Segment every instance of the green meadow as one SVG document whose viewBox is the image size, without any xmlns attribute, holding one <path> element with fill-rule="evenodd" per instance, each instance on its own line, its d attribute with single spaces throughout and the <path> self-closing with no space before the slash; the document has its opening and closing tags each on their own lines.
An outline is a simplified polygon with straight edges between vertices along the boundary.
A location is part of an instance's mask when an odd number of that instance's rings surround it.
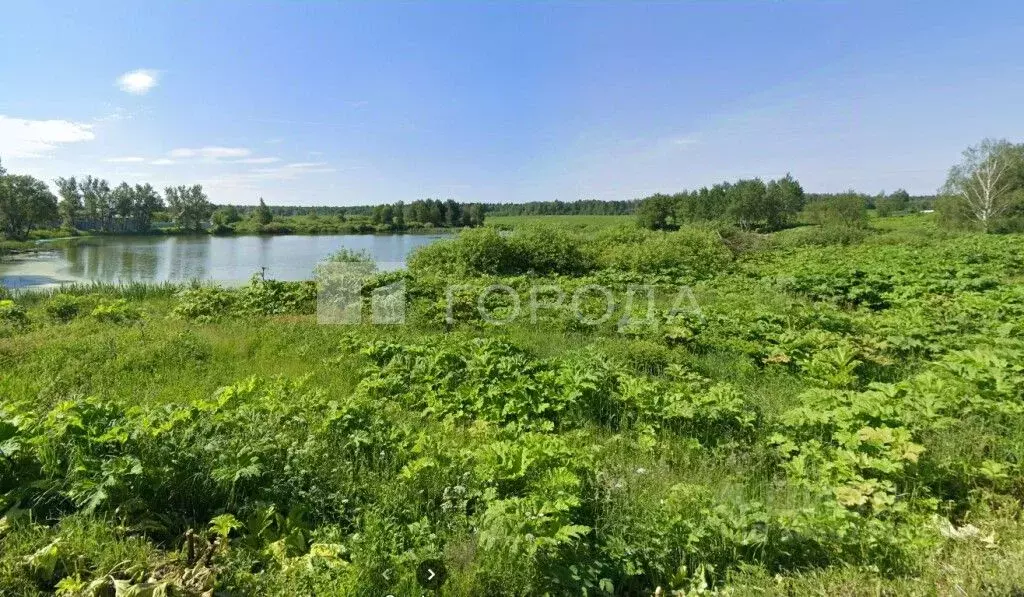
<svg viewBox="0 0 1024 597">
<path fill-rule="evenodd" d="M 285 594 L 348 595 L 419 594 L 416 566 L 429 558 L 446 562 L 443 595 L 619 594 L 850 595 L 1016 594 L 1024 589 L 1024 525 L 1020 524 L 1024 444 L 1024 237 L 942 230 L 928 214 L 873 219 L 855 232 L 827 226 L 802 226 L 768 234 L 694 226 L 652 232 L 618 216 L 488 217 L 487 225 L 420 249 L 403 271 L 378 273 L 359 283 L 364 315 L 371 313 L 374 291 L 403 281 L 407 303 L 403 325 L 318 325 L 316 285 L 255 279 L 247 286 L 82 286 L 2 297 L 0 313 L 0 594 Z M 341 254 L 335 263 L 364 263 L 360 254 Z"/>
</svg>

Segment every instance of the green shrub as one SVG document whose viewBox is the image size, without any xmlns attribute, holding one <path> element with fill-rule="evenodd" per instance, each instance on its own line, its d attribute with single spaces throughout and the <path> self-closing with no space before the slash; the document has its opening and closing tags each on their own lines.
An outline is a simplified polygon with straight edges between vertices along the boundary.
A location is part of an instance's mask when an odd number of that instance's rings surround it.
<svg viewBox="0 0 1024 597">
<path fill-rule="evenodd" d="M 722 241 L 735 257 L 739 257 L 745 255 L 757 252 L 764 249 L 769 243 L 769 236 L 753 232 L 743 230 L 737 227 L 731 226 L 723 226 L 718 231 Z"/>
<path fill-rule="evenodd" d="M 54 295 L 46 304 L 44 308 L 45 312 L 54 320 L 59 322 L 66 323 L 76 318 L 84 311 L 91 311 L 93 302 L 90 298 L 63 293 Z"/>
<path fill-rule="evenodd" d="M 991 226 L 990 231 L 997 234 L 1019 233 L 1024 232 L 1024 215 L 1013 215 L 1011 216 L 1003 217 L 996 220 Z"/>
<path fill-rule="evenodd" d="M 317 299 L 317 284 L 312 281 L 288 282 L 264 279 L 257 273 L 246 286 L 239 288 L 225 288 L 217 286 L 197 286 L 189 288 L 179 293 L 178 302 L 171 313 L 179 318 L 203 322 L 209 322 L 224 318 L 275 315 L 294 313 L 299 314 L 315 314 Z"/>
<path fill-rule="evenodd" d="M 317 297 L 316 283 L 310 281 L 288 282 L 264 279 L 257 275 L 252 278 L 249 285 L 243 288 L 239 293 L 237 307 L 240 314 L 251 315 L 274 315 L 292 313 L 311 314 L 315 312 Z"/>
<path fill-rule="evenodd" d="M 812 224 L 829 227 L 864 228 L 868 226 L 867 203 L 863 197 L 853 192 L 849 192 L 810 202 L 806 206 L 804 212 L 807 221 Z"/>
<path fill-rule="evenodd" d="M 409 268 L 413 274 L 472 275 L 516 275 L 530 273 L 541 275 L 578 275 L 594 269 L 595 260 L 584 239 L 578 235 L 558 227 L 544 226 L 525 226 L 506 235 L 493 228 L 464 229 L 456 238 L 435 243 L 418 249 L 410 259 Z"/>
<path fill-rule="evenodd" d="M 101 322 L 116 323 L 129 323 L 137 321 L 141 319 L 142 313 L 136 306 L 131 304 L 126 299 L 119 299 L 112 301 L 102 300 L 93 310 L 91 314 L 93 318 Z"/>
<path fill-rule="evenodd" d="M 461 231 L 457 237 L 430 244 L 416 250 L 408 261 L 409 270 L 415 275 L 433 275 L 500 274 L 509 273 L 511 269 L 511 256 L 507 240 L 494 228 L 478 228 Z"/>
<path fill-rule="evenodd" d="M 598 266 L 642 274 L 665 274 L 701 279 L 723 269 L 732 259 L 732 254 L 718 233 L 708 229 L 690 228 L 672 232 L 647 232 L 635 228 L 617 230 L 605 233 L 595 241 L 588 240 L 578 234 L 546 226 L 528 226 L 516 230 L 506 236 L 491 228 L 464 230 L 457 238 L 432 244 L 418 250 L 410 259 L 409 268 L 414 275 L 517 275 L 530 273 L 540 275 L 580 275 L 592 271 Z"/>
<path fill-rule="evenodd" d="M 0 321 L 16 327 L 21 327 L 27 325 L 29 321 L 26 310 L 12 300 L 8 299 L 0 299 Z"/>
<path fill-rule="evenodd" d="M 451 245 L 443 247 L 439 242 L 436 254 L 443 260 L 450 260 L 464 271 L 477 274 L 505 274 L 513 272 L 512 255 L 507 239 L 495 230 L 486 228 L 463 230 Z M 449 253 L 445 256 L 446 249 L 454 249 L 454 253 Z"/>
<path fill-rule="evenodd" d="M 687 228 L 672 232 L 649 232 L 638 242 L 632 242 L 611 246 L 603 251 L 600 262 L 607 268 L 643 274 L 665 274 L 692 279 L 702 279 L 724 271 L 732 260 L 732 254 L 716 231 L 700 228 Z"/>
<path fill-rule="evenodd" d="M 172 312 L 176 316 L 184 319 L 205 322 L 213 321 L 225 317 L 233 316 L 236 312 L 236 306 L 238 302 L 238 291 L 212 286 L 196 286 L 184 290 L 179 294 L 178 301 Z"/>
<path fill-rule="evenodd" d="M 323 262 L 332 263 L 373 263 L 374 261 L 371 255 L 364 250 L 354 250 L 346 248 L 341 248 L 326 258 Z"/>
<path fill-rule="evenodd" d="M 643 374 L 660 375 L 670 363 L 671 354 L 668 348 L 664 345 L 645 340 L 637 340 L 630 343 L 624 357 L 629 367 L 636 373 Z"/>
<path fill-rule="evenodd" d="M 785 247 L 822 246 L 845 246 L 859 244 L 871 236 L 871 231 L 865 228 L 840 226 L 811 226 L 790 230 L 772 240 L 776 246 Z"/>
<path fill-rule="evenodd" d="M 557 226 L 528 226 L 515 230 L 508 239 L 509 254 L 512 261 L 510 267 L 511 273 L 525 273 L 532 272 L 542 275 L 558 274 L 567 275 L 580 275 L 593 270 L 596 265 L 595 257 L 590 250 L 589 243 L 581 236 Z"/>
</svg>

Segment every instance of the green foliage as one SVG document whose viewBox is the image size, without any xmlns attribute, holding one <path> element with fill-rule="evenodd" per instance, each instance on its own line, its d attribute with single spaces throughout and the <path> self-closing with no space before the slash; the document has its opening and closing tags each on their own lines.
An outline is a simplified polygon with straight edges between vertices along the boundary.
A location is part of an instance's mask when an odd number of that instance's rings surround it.
<svg viewBox="0 0 1024 597">
<path fill-rule="evenodd" d="M 854 229 L 866 228 L 868 224 L 867 215 L 867 205 L 863 197 L 851 191 L 847 193 L 833 196 L 808 203 L 805 209 L 805 217 L 809 223 L 829 228 Z"/>
<path fill-rule="evenodd" d="M 654 230 L 673 230 L 688 224 L 710 222 L 718 222 L 732 224 L 744 230 L 774 231 L 787 227 L 804 206 L 804 191 L 798 182 L 788 174 L 783 178 L 766 183 L 760 179 L 740 180 L 735 183 L 723 183 L 691 192 L 686 191 L 672 195 L 657 194 L 642 200 L 636 210 L 638 226 Z"/>
<path fill-rule="evenodd" d="M 44 309 L 48 316 L 56 321 L 64 323 L 70 322 L 87 310 L 92 311 L 93 307 L 93 301 L 88 297 L 82 297 L 63 293 L 54 295 L 46 304 Z"/>
<path fill-rule="evenodd" d="M 48 189 L 45 182 L 26 175 L 12 175 L 0 170 L 0 233 L 13 240 L 25 240 L 33 228 L 47 227 L 58 218 L 57 200 Z"/>
<path fill-rule="evenodd" d="M 713 230 L 697 228 L 688 228 L 675 231 L 646 234 L 626 242 L 609 246 L 601 253 L 600 262 L 609 269 L 644 274 L 662 274 L 693 280 L 706 278 L 727 268 L 732 259 L 732 255 L 719 234 Z"/>
<path fill-rule="evenodd" d="M 273 215 L 261 197 L 259 200 L 259 204 L 253 213 L 253 219 L 261 226 L 265 226 L 271 222 L 273 218 Z"/>
<path fill-rule="evenodd" d="M 830 246 L 844 246 L 860 244 L 869 238 L 872 231 L 865 227 L 858 227 L 832 226 L 807 226 L 786 231 L 785 235 L 772 239 L 779 247 Z"/>
<path fill-rule="evenodd" d="M 36 250 L 36 246 L 34 242 L 28 241 L 4 240 L 0 240 L 0 258 L 8 254 L 13 254 L 25 252 L 30 252 Z"/>
<path fill-rule="evenodd" d="M 637 224 L 642 228 L 653 230 L 659 230 L 670 229 L 676 226 L 675 210 L 676 206 L 676 197 L 662 194 L 657 194 L 646 198 L 639 204 L 636 210 Z"/>
<path fill-rule="evenodd" d="M 203 190 L 201 185 L 194 185 L 190 186 L 183 185 L 175 187 L 166 187 L 165 192 L 167 206 L 175 225 L 183 231 L 196 232 L 204 229 L 213 212 L 213 207 Z"/>
<path fill-rule="evenodd" d="M 268 206 L 264 203 L 254 206 L 226 206 L 214 213 L 214 234 L 364 234 L 400 232 L 426 232 L 443 229 L 479 227 L 483 225 L 485 212 L 483 205 L 458 203 L 452 200 L 443 201 L 428 199 L 409 203 L 399 202 L 387 205 L 344 207 L 312 207 Z M 233 210 L 239 219 L 227 218 L 228 210 Z"/>
<path fill-rule="evenodd" d="M 9 299 L 0 299 L 0 321 L 12 326 L 19 327 L 27 325 L 29 321 L 28 317 L 24 309 L 13 300 Z"/>
<path fill-rule="evenodd" d="M 119 299 L 112 301 L 101 301 L 92 311 L 91 316 L 101 322 L 120 324 L 138 321 L 142 317 L 142 313 L 136 306 L 131 304 L 125 299 Z"/>
<path fill-rule="evenodd" d="M 986 139 L 976 145 L 968 148 L 963 152 L 962 161 L 951 168 L 942 191 L 942 199 L 936 206 L 940 213 L 940 221 L 947 226 L 961 228 L 968 227 L 987 232 L 1002 231 L 1006 232 L 1019 231 L 1019 219 L 1024 211 L 1024 144 L 1013 144 L 1006 140 Z"/>
<path fill-rule="evenodd" d="M 217 286 L 195 286 L 181 291 L 178 303 L 173 310 L 172 314 L 183 319 L 208 322 L 226 318 L 295 313 L 309 314 L 315 312 L 317 296 L 316 284 L 312 282 L 286 282 L 264 279 L 256 273 L 248 285 L 241 288 L 225 288 Z"/>
<path fill-rule="evenodd" d="M 523 228 L 510 236 L 508 240 L 509 251 L 513 260 L 510 269 L 512 273 L 533 272 L 543 274 L 581 275 L 595 268 L 595 259 L 587 243 L 579 236 L 556 226 L 536 226 Z"/>
<path fill-rule="evenodd" d="M 324 261 L 328 263 L 374 263 L 372 256 L 368 252 L 360 250 L 354 250 L 346 248 L 342 248 L 327 257 Z"/>
<path fill-rule="evenodd" d="M 882 195 L 875 200 L 875 207 L 879 216 L 885 217 L 901 213 L 908 211 L 912 207 L 910 195 L 904 189 L 900 189 L 887 196 Z"/>
<path fill-rule="evenodd" d="M 133 186 L 123 183 L 112 189 L 107 181 L 89 176 L 79 180 L 73 178 L 59 178 L 55 181 L 61 197 L 59 208 L 62 228 L 74 235 L 76 227 L 108 233 L 144 233 L 150 231 L 155 214 L 164 207 L 163 200 L 151 184 L 137 184 Z"/>
<path fill-rule="evenodd" d="M 636 200 L 620 201 L 610 201 L 592 199 L 567 202 L 558 200 L 550 201 L 534 201 L 519 203 L 489 204 L 484 205 L 488 217 L 507 218 L 549 216 L 585 217 L 594 216 L 603 217 L 616 216 L 623 217 L 633 213 L 640 202 Z"/>
<path fill-rule="evenodd" d="M 408 272 L 376 273 L 365 255 L 342 251 L 329 261 L 369 272 L 358 296 L 401 279 L 408 285 L 411 325 L 335 327 L 313 322 L 316 285 L 255 279 L 242 288 L 81 287 L 22 294 L 5 306 L 21 322 L 0 340 L 0 587 L 4 594 L 417 594 L 416 566 L 426 558 L 443 558 L 450 572 L 443 594 L 516 595 L 560 594 L 625 595 L 725 593 L 858 594 L 1011 593 L 1020 586 L 1024 551 L 1020 498 L 1024 457 L 1024 239 L 1014 236 L 938 232 L 926 215 L 888 219 L 853 244 L 783 241 L 811 226 L 771 236 L 690 228 L 673 231 L 586 224 L 553 232 L 522 221 L 508 233 L 475 229 L 416 256 Z M 474 314 L 480 289 L 499 282 L 527 295 L 533 283 L 559 283 L 567 293 L 598 282 L 620 291 L 639 282 L 673 290 L 680 279 L 690 283 L 698 309 L 680 308 L 674 293 L 637 308 L 635 320 L 586 327 L 571 325 L 566 306 L 549 305 L 538 322 L 502 327 L 485 325 Z M 456 324 L 443 324 L 449 282 L 465 284 L 452 297 Z M 486 306 L 495 311 L 508 308 L 496 294 Z"/>
<path fill-rule="evenodd" d="M 415 275 L 551 275 L 578 276 L 601 269 L 638 274 L 658 274 L 699 280 L 725 268 L 732 259 L 732 255 L 719 233 L 709 229 L 689 228 L 672 232 L 649 232 L 637 229 L 610 229 L 593 238 L 555 227 L 537 225 L 520 227 L 509 234 L 503 234 L 492 228 L 463 231 L 457 238 L 422 247 L 410 258 L 409 269 Z"/>
<path fill-rule="evenodd" d="M 232 225 L 240 221 L 241 217 L 237 208 L 231 205 L 224 207 L 217 208 L 212 214 L 211 219 L 213 226 L 210 233 L 217 234 L 227 234 L 233 232 Z"/>
</svg>

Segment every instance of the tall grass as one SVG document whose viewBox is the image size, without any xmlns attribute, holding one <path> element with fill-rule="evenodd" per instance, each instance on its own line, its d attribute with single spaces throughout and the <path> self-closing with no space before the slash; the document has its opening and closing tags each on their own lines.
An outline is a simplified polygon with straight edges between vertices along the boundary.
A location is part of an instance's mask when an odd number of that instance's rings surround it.
<svg viewBox="0 0 1024 597">
<path fill-rule="evenodd" d="M 17 292 L 18 301 L 26 305 L 33 305 L 47 300 L 58 294 L 65 294 L 78 296 L 85 295 L 91 295 L 132 300 L 145 300 L 153 298 L 165 298 L 170 297 L 186 288 L 203 284 L 199 282 L 186 283 L 166 282 L 143 282 L 133 281 L 116 283 L 97 281 L 63 284 L 53 287 L 24 289 Z"/>
</svg>

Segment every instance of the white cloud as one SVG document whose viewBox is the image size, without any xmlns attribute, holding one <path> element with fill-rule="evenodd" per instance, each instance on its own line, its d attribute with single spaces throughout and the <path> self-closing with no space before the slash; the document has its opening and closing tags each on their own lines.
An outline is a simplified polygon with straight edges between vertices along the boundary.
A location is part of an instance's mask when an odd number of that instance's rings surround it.
<svg viewBox="0 0 1024 597">
<path fill-rule="evenodd" d="M 101 123 L 122 121 L 131 120 L 144 113 L 148 112 L 148 109 L 141 107 L 129 110 L 119 106 L 115 107 L 108 103 L 105 107 L 110 111 L 106 114 L 95 118 L 92 120 L 97 123 Z"/>
<path fill-rule="evenodd" d="M 157 71 L 145 69 L 139 69 L 122 74 L 117 80 L 118 86 L 125 92 L 137 95 L 144 95 L 157 85 L 157 81 L 158 75 Z"/>
<path fill-rule="evenodd" d="M 65 120 L 28 120 L 0 115 L 0 157 L 40 157 L 64 144 L 95 140 L 92 125 L 73 122 Z"/>
<path fill-rule="evenodd" d="M 118 157 L 108 158 L 103 161 L 111 163 L 141 163 L 145 161 L 145 158 L 141 157 L 133 156 L 125 156 L 123 157 Z"/>
<path fill-rule="evenodd" d="M 174 149 L 167 154 L 172 158 L 191 158 L 198 157 L 213 160 L 224 158 L 244 158 L 250 155 L 252 151 L 247 148 L 238 148 L 214 146 L 208 146 L 201 148 L 180 148 Z"/>
<path fill-rule="evenodd" d="M 326 162 L 299 162 L 271 168 L 260 168 L 252 170 L 249 174 L 252 178 L 274 180 L 284 180 L 293 179 L 305 174 L 325 173 L 336 172 L 335 168 L 327 166 Z"/>
<path fill-rule="evenodd" d="M 170 159 L 166 158 L 158 158 L 150 162 L 151 165 L 171 165 L 176 163 L 175 160 Z"/>
<path fill-rule="evenodd" d="M 247 172 L 222 176 L 206 182 L 227 188 L 248 189 L 258 188 L 258 183 L 269 181 L 293 180 L 309 174 L 316 174 L 336 172 L 336 168 L 328 166 L 325 162 L 299 162 L 267 168 L 255 168 Z"/>
<path fill-rule="evenodd" d="M 316 168 L 327 165 L 325 162 L 298 162 L 294 163 L 290 163 L 284 166 L 286 168 L 305 169 Z"/>
<path fill-rule="evenodd" d="M 679 146 L 691 146 L 699 143 L 698 139 L 691 137 L 677 137 L 669 140 L 672 145 Z"/>
<path fill-rule="evenodd" d="M 234 160 L 235 163 L 250 164 L 267 164 L 274 163 L 280 161 L 280 158 L 276 157 L 260 157 L 256 158 L 249 158 Z"/>
</svg>

